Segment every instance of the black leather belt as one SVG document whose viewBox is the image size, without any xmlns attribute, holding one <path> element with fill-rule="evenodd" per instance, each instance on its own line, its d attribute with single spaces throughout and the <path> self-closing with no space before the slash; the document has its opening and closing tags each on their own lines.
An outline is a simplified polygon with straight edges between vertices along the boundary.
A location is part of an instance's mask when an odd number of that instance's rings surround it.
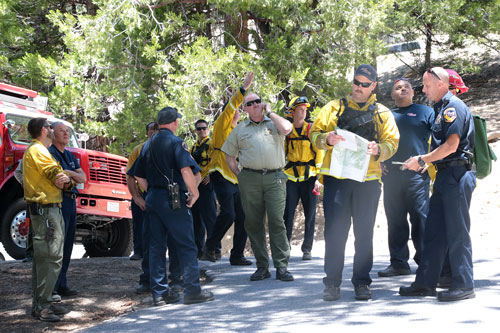
<svg viewBox="0 0 500 333">
<path fill-rule="evenodd" d="M 270 173 L 273 173 L 278 172 L 283 170 L 281 169 L 255 169 L 245 168 L 244 166 L 243 170 L 249 171 L 252 172 L 259 173 L 263 175 Z"/>
<path fill-rule="evenodd" d="M 452 160 L 454 161 L 450 161 L 438 163 L 434 163 L 435 166 L 438 171 L 444 169 L 448 167 L 457 166 L 466 166 L 470 171 L 470 166 L 471 166 L 468 160 Z"/>
<path fill-rule="evenodd" d="M 73 199 L 73 200 L 77 198 L 77 194 L 73 192 L 71 192 L 63 191 L 63 195 L 64 197 Z"/>
</svg>

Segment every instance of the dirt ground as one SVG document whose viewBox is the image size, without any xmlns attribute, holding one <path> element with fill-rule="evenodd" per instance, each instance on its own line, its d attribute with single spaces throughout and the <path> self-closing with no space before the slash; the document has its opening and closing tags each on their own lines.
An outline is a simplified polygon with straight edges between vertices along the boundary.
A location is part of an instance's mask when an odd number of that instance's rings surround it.
<svg viewBox="0 0 500 333">
<path fill-rule="evenodd" d="M 141 271 L 140 262 L 136 261 L 131 261 L 127 258 L 87 258 L 83 259 L 72 260 L 68 274 L 68 279 L 71 283 L 71 287 L 76 289 L 80 292 L 76 297 L 63 299 L 64 306 L 71 310 L 60 323 L 44 323 L 34 319 L 30 316 L 31 306 L 31 264 L 18 262 L 6 262 L 0 261 L 0 332 L 50 332 L 71 331 L 81 328 L 93 326 L 102 321 L 145 307 L 152 306 L 152 300 L 149 294 L 136 295 L 134 291 L 137 286 L 138 277 Z M 492 61 L 478 74 L 463 77 L 470 89 L 463 99 L 468 103 L 473 113 L 483 116 L 488 122 L 488 132 L 500 131 L 500 118 L 495 114 L 500 106 L 500 100 L 493 93 L 497 90 L 490 88 L 500 86 L 500 65 L 498 61 Z M 295 229 L 291 245 L 299 245 L 303 234 L 303 215 L 299 206 L 295 221 Z M 317 212 L 317 224 L 315 236 L 319 240 L 323 238 L 324 223 L 322 202 L 320 202 Z M 392 106 L 385 91 L 384 98 L 378 99 L 388 106 Z M 251 255 L 249 246 L 247 255 Z M 224 241 L 230 243 L 229 238 Z"/>
</svg>

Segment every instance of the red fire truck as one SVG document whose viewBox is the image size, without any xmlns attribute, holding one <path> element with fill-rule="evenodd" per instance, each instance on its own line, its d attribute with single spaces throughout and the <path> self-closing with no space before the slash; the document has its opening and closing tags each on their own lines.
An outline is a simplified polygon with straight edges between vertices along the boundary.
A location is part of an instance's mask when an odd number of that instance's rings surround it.
<svg viewBox="0 0 500 333">
<path fill-rule="evenodd" d="M 84 245 L 87 255 L 92 257 L 105 256 L 128 256 L 132 248 L 132 229 L 130 205 L 131 196 L 126 185 L 126 171 L 127 159 L 120 156 L 80 148 L 72 126 L 67 122 L 57 119 L 49 112 L 45 110 L 46 98 L 40 97 L 36 91 L 25 89 L 0 82 L 0 237 L 6 252 L 15 259 L 24 258 L 28 231 L 25 224 L 26 204 L 23 198 L 23 189 L 14 176 L 14 172 L 25 150 L 31 141 L 27 128 L 29 120 L 36 117 L 46 117 L 49 122 L 62 121 L 70 128 L 71 136 L 68 148 L 76 157 L 87 177 L 87 182 L 78 186 L 76 241 Z"/>
</svg>

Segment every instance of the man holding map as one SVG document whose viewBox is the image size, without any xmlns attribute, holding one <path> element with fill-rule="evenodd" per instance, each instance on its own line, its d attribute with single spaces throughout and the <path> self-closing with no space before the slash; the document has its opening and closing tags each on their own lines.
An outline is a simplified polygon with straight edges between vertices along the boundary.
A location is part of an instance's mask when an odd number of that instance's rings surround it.
<svg viewBox="0 0 500 333">
<path fill-rule="evenodd" d="M 325 287 L 323 298 L 326 302 L 339 299 L 344 263 L 345 247 L 352 219 L 355 238 L 355 249 L 353 273 L 351 281 L 355 289 L 355 297 L 358 301 L 371 299 L 370 285 L 372 281 L 369 274 L 373 264 L 373 230 L 381 189 L 381 175 L 380 162 L 387 160 L 396 152 L 399 140 L 399 132 L 392 114 L 388 108 L 376 102 L 375 90 L 377 83 L 377 72 L 372 66 L 364 64 L 355 70 L 350 97 L 331 101 L 321 109 L 310 131 L 311 141 L 316 148 L 327 150 L 320 173 L 324 174 L 325 256 L 324 268 L 326 276 L 323 280 Z"/>
</svg>

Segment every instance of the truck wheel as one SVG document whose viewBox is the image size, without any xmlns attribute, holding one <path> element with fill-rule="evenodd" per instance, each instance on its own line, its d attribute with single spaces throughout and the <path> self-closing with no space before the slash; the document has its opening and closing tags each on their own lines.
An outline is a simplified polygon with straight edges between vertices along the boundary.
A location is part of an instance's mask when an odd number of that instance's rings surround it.
<svg viewBox="0 0 500 333">
<path fill-rule="evenodd" d="M 124 219 L 108 224 L 98 230 L 107 232 L 106 241 L 104 242 L 83 242 L 86 252 L 89 257 L 118 257 L 129 256 L 132 250 L 133 245 L 132 232 L 132 224 L 130 220 L 126 219 Z"/>
<path fill-rule="evenodd" d="M 7 253 L 13 258 L 18 260 L 24 258 L 26 254 L 26 245 L 28 234 L 28 228 L 25 222 L 26 216 L 26 203 L 24 199 L 20 198 L 13 202 L 13 204 L 9 207 L 4 215 L 1 228 L 2 242 Z"/>
</svg>

